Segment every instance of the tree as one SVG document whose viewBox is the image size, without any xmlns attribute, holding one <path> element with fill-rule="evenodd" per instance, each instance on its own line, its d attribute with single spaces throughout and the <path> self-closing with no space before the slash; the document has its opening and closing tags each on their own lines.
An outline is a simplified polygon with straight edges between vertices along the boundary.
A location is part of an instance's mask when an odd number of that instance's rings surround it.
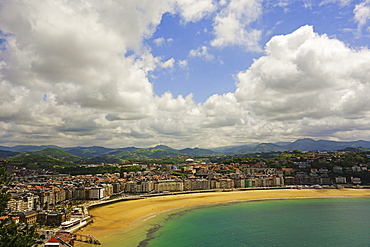
<svg viewBox="0 0 370 247">
<path fill-rule="evenodd" d="M 38 233 L 35 225 L 22 224 L 17 224 L 10 218 L 8 218 L 0 221 L 0 247 L 12 247 L 16 246 L 23 247 L 31 247 L 36 246 L 35 240 L 40 237 Z"/>
<path fill-rule="evenodd" d="M 7 217 L 7 218 L 0 220 L 0 247 L 11 247 L 18 246 L 27 247 L 31 247 L 36 245 L 35 240 L 40 237 L 37 233 L 36 225 L 21 224 L 17 224 L 13 221 L 11 217 Z M 11 175 L 7 171 L 5 166 L 1 166 L 0 169 L 0 215 L 4 214 L 7 204 L 11 197 L 8 191 L 8 186 L 11 181 Z"/>
</svg>

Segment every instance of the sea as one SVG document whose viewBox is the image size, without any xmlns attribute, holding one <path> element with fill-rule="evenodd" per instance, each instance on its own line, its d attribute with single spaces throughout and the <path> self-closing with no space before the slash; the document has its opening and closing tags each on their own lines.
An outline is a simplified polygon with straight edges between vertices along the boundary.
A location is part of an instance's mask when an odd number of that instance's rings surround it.
<svg viewBox="0 0 370 247">
<path fill-rule="evenodd" d="M 169 212 L 150 219 L 146 223 L 146 232 L 137 233 L 131 240 L 122 238 L 118 232 L 105 240 L 103 246 L 114 246 L 166 247 L 227 246 L 233 247 L 238 246 L 312 246 L 316 247 L 323 246 L 370 246 L 370 198 L 365 197 L 347 198 L 289 199 L 280 199 L 226 203 L 201 206 Z M 134 239 L 135 245 L 130 244 Z"/>
<path fill-rule="evenodd" d="M 145 240 L 141 241 L 140 246 L 157 247 L 174 246 L 178 247 L 201 246 L 331 246 L 370 246 L 370 198 L 331 198 L 329 199 L 295 199 L 273 200 L 231 203 L 196 208 L 191 210 L 180 211 L 169 214 L 163 218 L 161 223 L 154 224 L 148 232 Z"/>
</svg>

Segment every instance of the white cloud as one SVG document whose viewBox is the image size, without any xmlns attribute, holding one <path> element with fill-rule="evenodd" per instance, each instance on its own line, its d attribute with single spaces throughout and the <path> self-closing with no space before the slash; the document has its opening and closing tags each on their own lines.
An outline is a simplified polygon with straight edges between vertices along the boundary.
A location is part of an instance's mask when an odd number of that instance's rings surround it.
<svg viewBox="0 0 370 247">
<path fill-rule="evenodd" d="M 198 21 L 211 13 L 216 10 L 216 7 L 213 0 L 176 0 L 178 7 L 180 10 L 180 14 L 185 22 L 194 22 Z"/>
<path fill-rule="evenodd" d="M 162 37 L 158 38 L 153 41 L 158 47 L 159 45 L 159 47 L 164 45 L 165 41 L 166 40 Z"/>
<path fill-rule="evenodd" d="M 278 2 L 277 0 L 276 6 L 283 7 L 285 7 L 291 4 L 291 0 L 279 0 Z"/>
<path fill-rule="evenodd" d="M 170 59 L 169 59 L 163 63 L 162 67 L 165 68 L 173 68 L 174 66 L 175 60 L 176 59 L 172 58 Z"/>
<path fill-rule="evenodd" d="M 340 3 L 338 4 L 342 7 L 349 5 L 352 1 L 353 0 L 323 0 L 321 3 L 321 5 L 331 3 Z"/>
<path fill-rule="evenodd" d="M 188 64 L 188 61 L 186 60 L 179 60 L 178 63 L 181 68 L 187 68 Z"/>
<path fill-rule="evenodd" d="M 78 3 L 74 1 L 52 1 L 40 3 L 32 1 L 10 1 L 2 4 L 0 16 L 0 28 L 6 35 L 5 49 L 0 50 L 2 62 L 1 71 L 1 98 L 8 97 L 7 103 L 1 104 L 0 119 L 10 133 L 20 135 L 20 131 L 26 131 L 30 137 L 21 138 L 32 143 L 33 138 L 39 142 L 48 142 L 51 135 L 63 135 L 62 142 L 69 138 L 83 141 L 95 136 L 94 130 L 100 129 L 96 119 L 103 119 L 106 114 L 119 114 L 122 119 L 141 119 L 151 116 L 153 109 L 153 87 L 147 77 L 148 72 L 161 65 L 160 59 L 155 57 L 141 46 L 141 40 L 154 32 L 153 27 L 159 24 L 163 13 L 172 9 L 167 1 L 113 2 L 106 4 L 100 2 Z M 133 49 L 137 54 L 126 58 L 125 53 Z M 163 66 L 171 67 L 172 60 L 167 60 Z M 39 130 L 49 133 L 40 135 Z M 48 101 L 42 100 L 45 93 Z"/>
<path fill-rule="evenodd" d="M 198 57 L 202 58 L 207 61 L 211 61 L 215 60 L 215 56 L 214 55 L 209 53 L 208 48 L 207 46 L 201 46 L 196 49 L 190 50 L 189 55 L 190 57 L 195 58 L 193 57 Z"/>
<path fill-rule="evenodd" d="M 370 51 L 365 49 L 360 51 L 352 50 L 336 39 L 330 39 L 325 35 L 317 35 L 310 26 L 305 26 L 290 34 L 273 37 L 266 45 L 266 51 L 267 55 L 256 60 L 247 71 L 239 73 L 237 77 L 239 81 L 236 97 L 243 107 L 257 117 L 263 119 L 283 121 L 298 121 L 304 118 L 322 120 L 322 124 L 334 124 L 323 121 L 328 118 L 341 118 L 345 119 L 362 118 L 368 118 L 370 101 L 367 96 L 370 92 L 370 86 L 367 79 L 370 75 L 368 68 L 370 64 Z"/>
<path fill-rule="evenodd" d="M 156 46 L 161 47 L 174 41 L 173 40 L 172 38 L 164 39 L 163 37 L 159 37 L 161 38 L 158 38 L 153 41 L 156 45 Z"/>
<path fill-rule="evenodd" d="M 311 8 L 313 4 L 312 1 L 313 0 L 302 0 L 303 2 L 303 6 L 306 8 Z"/>
<path fill-rule="evenodd" d="M 223 9 L 220 12 L 215 18 L 214 23 L 214 29 L 215 39 L 211 43 L 212 46 L 221 47 L 231 46 L 236 45 L 244 47 L 250 51 L 261 51 L 259 44 L 261 37 L 262 31 L 250 27 L 251 24 L 257 21 L 262 14 L 262 5 L 260 0 L 231 0 L 227 6 Z"/>
<path fill-rule="evenodd" d="M 354 18 L 355 20 L 358 24 L 358 31 L 361 33 L 362 28 L 366 25 L 367 22 L 370 18 L 370 1 L 368 0 L 366 0 L 361 3 L 356 5 L 354 11 Z"/>
<path fill-rule="evenodd" d="M 143 46 L 143 40 L 152 36 L 164 13 L 179 11 L 185 22 L 192 22 L 208 16 L 215 8 L 214 1 L 157 1 L 153 0 L 109 2 L 91 1 L 84 3 L 74 1 L 58 0 L 44 2 L 15 0 L 3 2 L 0 12 L 0 28 L 6 35 L 5 49 L 0 49 L 0 139 L 3 144 L 54 144 L 68 146 L 82 145 L 127 146 L 147 146 L 163 143 L 177 148 L 195 146 L 207 147 L 265 140 L 273 141 L 290 140 L 304 136 L 312 136 L 351 139 L 359 135 L 360 131 L 370 137 L 368 126 L 370 113 L 369 50 L 352 50 L 338 40 L 314 33 L 312 27 L 305 26 L 290 34 L 273 37 L 266 45 L 265 56 L 255 60 L 250 68 L 235 75 L 238 81 L 236 92 L 222 95 L 213 95 L 203 104 L 195 103 L 191 94 L 187 96 L 174 96 L 169 92 L 159 96 L 154 95 L 153 85 L 148 78 L 152 70 L 165 68 L 172 69 L 176 64 L 187 69 L 187 60 L 163 59 L 152 54 L 150 48 Z M 215 38 L 212 42 L 213 46 L 239 45 L 258 52 L 261 31 L 249 28 L 262 14 L 261 1 L 224 1 L 221 12 L 214 19 Z M 189 58 L 199 57 L 209 61 L 217 60 L 205 44 L 189 52 Z M 173 39 L 160 38 L 153 42 L 158 45 L 168 45 Z M 367 21 L 366 14 L 358 14 L 357 18 L 359 25 Z"/>
</svg>

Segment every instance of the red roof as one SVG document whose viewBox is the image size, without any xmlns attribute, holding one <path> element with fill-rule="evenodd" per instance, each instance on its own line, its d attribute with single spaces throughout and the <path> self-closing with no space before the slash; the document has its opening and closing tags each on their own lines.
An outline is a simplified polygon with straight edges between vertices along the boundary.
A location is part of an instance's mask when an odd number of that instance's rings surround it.
<svg viewBox="0 0 370 247">
<path fill-rule="evenodd" d="M 59 241 L 56 237 L 52 237 L 49 241 L 48 239 L 48 242 L 55 242 L 59 243 Z"/>
</svg>

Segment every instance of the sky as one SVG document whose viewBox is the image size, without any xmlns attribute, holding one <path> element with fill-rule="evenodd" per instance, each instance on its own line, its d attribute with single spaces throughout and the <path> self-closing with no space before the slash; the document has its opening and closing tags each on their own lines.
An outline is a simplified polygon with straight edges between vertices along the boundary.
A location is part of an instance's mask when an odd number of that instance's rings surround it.
<svg viewBox="0 0 370 247">
<path fill-rule="evenodd" d="M 161 144 L 176 148 L 196 147 L 207 148 L 265 142 L 293 141 L 300 138 L 308 138 L 341 141 L 370 140 L 370 0 L 117 0 L 78 0 L 50 0 L 44 1 L 22 0 L 0 0 L 0 145 L 8 146 L 23 145 L 95 146 L 116 147 L 149 147 Z"/>
</svg>

